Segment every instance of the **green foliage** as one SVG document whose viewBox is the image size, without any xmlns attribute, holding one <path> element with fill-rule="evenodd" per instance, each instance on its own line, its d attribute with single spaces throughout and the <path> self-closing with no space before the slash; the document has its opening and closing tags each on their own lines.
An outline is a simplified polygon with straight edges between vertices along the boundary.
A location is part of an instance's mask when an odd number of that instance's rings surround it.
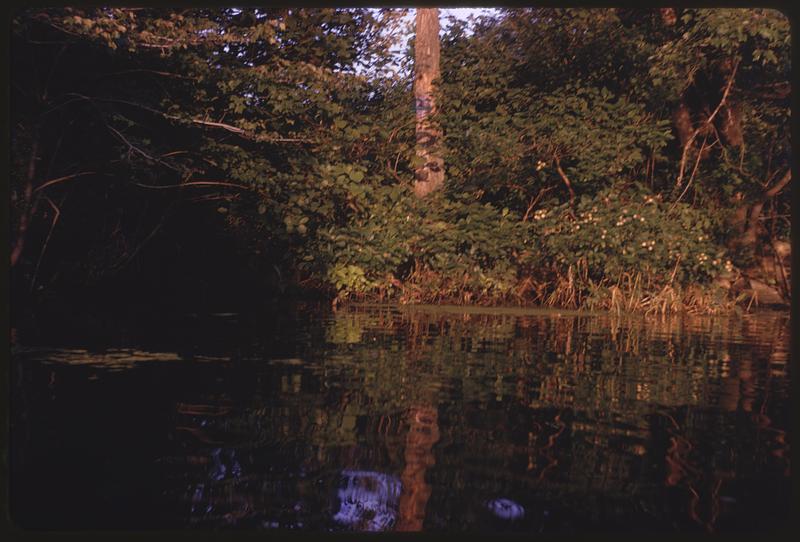
<svg viewBox="0 0 800 542">
<path fill-rule="evenodd" d="M 649 60 L 651 64 L 649 71 L 655 86 L 664 85 L 672 89 L 673 96 L 682 91 L 722 61 L 731 58 L 738 58 L 743 61 L 743 71 L 746 77 L 758 77 L 777 72 L 784 76 L 788 76 L 789 60 L 789 21 L 781 12 L 770 9 L 691 9 L 684 11 L 674 31 L 674 39 L 667 40 L 656 48 Z"/>
<path fill-rule="evenodd" d="M 602 182 L 613 179 L 615 175 L 631 173 L 634 167 L 642 163 L 647 152 L 660 151 L 671 137 L 669 123 L 665 120 L 656 121 L 649 116 L 642 105 L 628 102 L 624 97 L 614 96 L 609 90 L 583 87 L 578 84 L 568 84 L 564 88 L 534 100 L 538 106 L 532 110 L 531 141 L 530 152 L 542 157 L 542 162 L 548 162 L 554 157 L 559 157 L 568 176 L 575 179 L 576 185 Z"/>
<path fill-rule="evenodd" d="M 467 37 L 459 27 L 454 27 L 445 38 L 441 86 L 442 122 L 448 146 L 446 160 L 452 190 L 481 190 L 491 202 L 503 197 L 502 203 L 523 213 L 532 194 L 545 187 L 563 186 L 562 172 L 577 192 L 590 194 L 614 182 L 617 175 L 628 176 L 639 168 L 649 156 L 660 153 L 672 136 L 668 120 L 655 115 L 630 97 L 629 85 L 624 82 L 627 72 L 618 70 L 618 58 L 610 58 L 597 65 L 597 52 L 606 51 L 604 29 L 624 30 L 614 18 L 602 17 L 593 22 L 576 12 L 556 10 L 553 19 L 504 19 Z M 567 52 L 559 48 L 558 39 L 542 35 L 541 23 L 555 34 L 581 32 L 581 45 L 572 44 L 569 51 L 586 58 L 586 63 L 574 63 L 574 57 L 561 58 Z M 529 48 L 545 39 L 544 45 L 558 50 L 533 56 Z M 622 51 L 615 45 L 611 50 L 637 58 L 633 45 Z M 520 62 L 508 62 L 509 56 Z"/>
<path fill-rule="evenodd" d="M 14 221 L 22 232 L 30 211 L 41 247 L 52 219 L 34 211 L 68 203 L 61 215 L 84 217 L 71 223 L 62 254 L 89 254 L 90 262 L 78 261 L 87 275 L 111 273 L 131 262 L 173 209 L 223 225 L 240 252 L 286 281 L 336 292 L 340 299 L 355 296 L 421 301 L 500 302 L 567 302 L 563 283 L 586 291 L 641 273 L 653 288 L 706 284 L 724 269 L 729 257 L 740 267 L 749 263 L 733 245 L 743 226 L 730 226 L 731 208 L 748 210 L 789 166 L 789 25 L 782 13 L 764 9 L 677 9 L 674 25 L 664 21 L 658 10 L 530 8 L 504 11 L 469 28 L 458 22 L 444 32 L 436 116 L 444 134 L 446 190 L 419 201 L 410 191 L 417 165 L 410 74 L 389 75 L 401 11 L 353 9 L 48 8 L 19 12 L 13 22 L 12 71 L 14 75 L 12 206 Z M 685 143 L 673 119 L 678 103 L 687 106 L 695 146 L 707 150 L 697 161 L 697 148 L 688 148 L 683 185 L 676 182 Z M 770 235 L 786 235 L 790 192 L 788 187 L 768 202 Z M 70 181 L 41 187 L 47 181 L 88 172 L 105 180 Z M 29 273 L 38 268 L 39 253 L 28 248 L 22 261 Z M 43 165 L 27 187 L 30 163 Z M 742 144 L 726 132 L 733 124 L 740 132 Z M 143 223 L 127 224 L 126 216 L 144 216 Z"/>
<path fill-rule="evenodd" d="M 643 273 L 656 284 L 662 285 L 674 282 L 682 285 L 707 282 L 723 270 L 727 261 L 725 252 L 712 237 L 713 223 L 706 213 L 683 203 L 672 205 L 640 186 L 612 187 L 601 192 L 593 199 L 584 196 L 573 210 L 567 203 L 548 209 L 542 209 L 533 213 L 534 232 L 539 240 L 540 256 L 554 263 L 555 268 L 562 274 L 571 266 L 585 265 L 590 279 L 600 281 L 606 278 L 615 281 L 624 274 L 634 269 Z"/>
<path fill-rule="evenodd" d="M 369 212 L 344 228 L 334 228 L 321 232 L 324 257 L 332 266 L 329 275 L 342 297 L 378 288 L 388 295 L 406 293 L 409 300 L 456 299 L 479 297 L 502 298 L 511 292 L 517 281 L 516 265 L 529 247 L 528 225 L 507 209 L 499 211 L 489 204 L 481 204 L 464 197 L 451 199 L 441 194 L 422 200 L 417 199 L 405 187 L 395 186 L 376 189 L 369 202 Z"/>
</svg>

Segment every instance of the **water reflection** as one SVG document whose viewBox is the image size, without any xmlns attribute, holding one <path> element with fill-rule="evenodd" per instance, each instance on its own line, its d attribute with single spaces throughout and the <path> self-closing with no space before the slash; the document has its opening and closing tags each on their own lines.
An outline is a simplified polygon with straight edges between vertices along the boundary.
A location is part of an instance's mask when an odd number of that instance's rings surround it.
<svg viewBox="0 0 800 542">
<path fill-rule="evenodd" d="M 340 504 L 340 508 L 334 517 L 335 521 L 360 531 L 385 531 L 393 526 L 396 519 L 401 483 L 396 477 L 380 473 L 368 471 L 352 471 L 344 470 L 342 474 L 343 487 L 337 492 Z"/>
<path fill-rule="evenodd" d="M 515 520 L 523 518 L 525 515 L 525 508 L 513 501 L 505 498 L 500 498 L 491 500 L 486 503 L 486 507 L 497 517 L 506 520 Z"/>
<path fill-rule="evenodd" d="M 404 455 L 405 465 L 402 475 L 403 492 L 400 499 L 400 520 L 397 527 L 397 531 L 418 531 L 422 530 L 428 502 L 432 489 L 425 479 L 426 471 L 435 464 L 435 458 L 433 452 L 433 447 L 439 439 L 438 414 L 436 408 L 415 405 L 410 408 L 407 415 L 409 426 L 405 441 L 405 450 Z"/>
<path fill-rule="evenodd" d="M 215 527 L 388 531 L 508 529 L 537 532 L 572 532 L 584 530 L 681 531 L 727 531 L 771 528 L 787 519 L 790 499 L 788 318 L 778 314 L 739 319 L 681 319 L 647 323 L 599 316 L 412 312 L 402 308 L 350 308 L 280 341 L 293 346 L 276 355 L 261 335 L 250 349 L 237 345 L 235 357 L 191 355 L 206 362 L 199 364 L 177 355 L 138 350 L 131 356 L 75 350 L 20 349 L 14 357 L 25 365 L 27 386 L 52 387 L 53 394 L 29 396 L 42 424 L 55 423 L 55 412 L 119 382 L 118 395 L 102 397 L 110 410 L 143 401 L 132 382 L 147 369 L 150 398 L 168 406 L 143 422 L 139 440 L 155 439 L 149 427 L 167 427 L 152 456 L 138 458 L 130 473 L 158 464 L 159 483 L 153 505 L 178 524 Z M 93 422 L 91 416 L 67 421 L 64 432 Z M 26 446 L 43 448 L 52 443 L 41 437 Z M 89 440 L 103 433 L 82 432 Z"/>
</svg>

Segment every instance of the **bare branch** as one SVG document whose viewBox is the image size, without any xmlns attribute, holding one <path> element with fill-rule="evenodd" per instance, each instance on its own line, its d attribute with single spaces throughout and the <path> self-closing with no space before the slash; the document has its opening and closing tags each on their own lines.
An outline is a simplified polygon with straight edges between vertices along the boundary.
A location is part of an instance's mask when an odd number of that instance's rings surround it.
<svg viewBox="0 0 800 542">
<path fill-rule="evenodd" d="M 92 171 L 88 171 L 69 175 L 50 180 L 42 184 L 35 189 L 34 192 L 37 192 L 43 189 L 58 183 L 60 183 L 73 178 L 94 174 L 97 172 Z"/>
<path fill-rule="evenodd" d="M 194 182 L 189 182 L 172 185 L 150 185 L 134 182 L 133 184 L 144 188 L 155 189 L 162 189 L 181 188 L 193 186 L 225 186 L 234 187 L 246 190 L 253 190 L 253 188 L 245 185 L 223 181 L 192 181 Z"/>
<path fill-rule="evenodd" d="M 79 99 L 83 99 L 89 101 L 103 101 L 115 103 L 120 103 L 143 109 L 161 117 L 182 122 L 189 122 L 200 125 L 205 125 L 220 128 L 231 132 L 248 139 L 263 142 L 268 142 L 281 143 L 285 142 L 300 143 L 311 143 L 311 140 L 300 138 L 272 138 L 253 134 L 233 125 L 199 119 L 188 119 L 173 115 L 170 115 L 158 110 L 139 103 L 126 100 L 98 97 L 90 97 L 75 93 L 69 93 Z M 70 102 L 65 102 L 63 105 Z"/>
<path fill-rule="evenodd" d="M 570 195 L 570 203 L 573 204 L 575 199 L 575 193 L 573 189 L 570 181 L 561 167 L 560 162 L 558 155 L 554 155 L 554 159 L 558 173 L 568 190 Z"/>
<path fill-rule="evenodd" d="M 553 190 L 554 186 L 546 187 L 541 189 L 535 197 L 530 200 L 529 205 L 522 219 L 522 223 L 523 222 L 527 221 L 530 213 L 534 207 L 548 191 Z"/>
<path fill-rule="evenodd" d="M 61 212 L 59 207 L 52 200 L 45 195 L 44 198 L 55 212 L 50 228 L 39 255 L 31 281 L 30 291 L 33 291 L 35 286 L 36 281 L 41 262 L 46 251 L 54 229 L 60 217 Z M 63 206 L 64 199 L 63 197 L 61 203 Z"/>
<path fill-rule="evenodd" d="M 196 80 L 198 78 L 179 74 L 171 72 L 167 72 L 155 70 L 145 69 L 130 69 L 126 70 L 105 74 L 104 77 L 134 73 L 149 73 L 166 77 L 188 80 Z"/>
<path fill-rule="evenodd" d="M 128 145 L 129 149 L 135 151 L 142 156 L 147 159 L 154 162 L 159 163 L 175 171 L 178 171 L 178 168 L 158 158 L 154 158 L 141 149 L 131 143 L 117 130 L 106 123 L 106 127 L 113 132 L 127 145 Z"/>
<path fill-rule="evenodd" d="M 694 165 L 692 173 L 683 191 L 672 205 L 669 210 L 670 211 L 675 208 L 675 207 L 686 193 L 688 190 L 697 172 L 702 156 L 704 150 L 705 150 L 708 137 L 706 136 L 703 140 Z M 718 138 L 709 148 L 713 147 L 719 140 Z"/>
<path fill-rule="evenodd" d="M 791 180 L 792 175 L 791 173 L 791 169 L 789 169 L 780 180 L 774 185 L 768 189 L 764 193 L 764 198 L 767 199 L 773 197 L 779 193 Z"/>
<path fill-rule="evenodd" d="M 241 135 L 245 135 L 248 133 L 246 131 L 240 128 L 231 125 L 218 122 L 208 121 L 196 119 L 193 119 L 190 121 L 196 124 L 204 125 L 221 128 L 234 133 Z M 178 119 L 178 117 L 169 116 L 172 118 Z"/>
<path fill-rule="evenodd" d="M 726 102 L 734 81 L 740 60 L 736 59 L 722 97 L 716 108 L 700 127 L 695 130 L 684 145 L 680 165 L 680 170 L 678 178 L 676 182 L 676 188 L 679 188 L 682 184 L 686 168 L 686 162 L 688 158 L 688 154 L 691 147 L 698 135 L 706 125 L 711 125 L 714 119 Z"/>
</svg>

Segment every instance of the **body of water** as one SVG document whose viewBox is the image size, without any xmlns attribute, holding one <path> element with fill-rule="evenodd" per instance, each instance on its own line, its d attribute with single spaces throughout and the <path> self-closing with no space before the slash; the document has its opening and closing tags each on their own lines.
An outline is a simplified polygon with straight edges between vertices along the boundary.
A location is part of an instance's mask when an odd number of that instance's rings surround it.
<svg viewBox="0 0 800 542">
<path fill-rule="evenodd" d="M 324 531 L 505 531 L 574 533 L 612 531 L 663 532 L 770 531 L 786 525 L 792 505 L 790 461 L 789 317 L 773 313 L 734 318 L 677 318 L 661 322 L 553 312 L 350 306 L 333 314 L 299 310 L 268 318 L 238 314 L 186 315 L 155 332 L 97 339 L 41 333 L 29 341 L 21 331 L 12 354 L 11 513 L 18 526 L 34 529 L 279 529 Z"/>
</svg>

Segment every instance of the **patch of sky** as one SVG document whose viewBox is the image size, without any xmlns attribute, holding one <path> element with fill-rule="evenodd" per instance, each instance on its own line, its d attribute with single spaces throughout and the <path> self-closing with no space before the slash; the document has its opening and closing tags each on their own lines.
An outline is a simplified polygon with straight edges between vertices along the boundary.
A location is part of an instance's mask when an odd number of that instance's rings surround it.
<svg viewBox="0 0 800 542">
<path fill-rule="evenodd" d="M 413 64 L 408 57 L 410 53 L 409 47 L 410 41 L 413 36 L 416 10 L 399 8 L 394 11 L 402 13 L 399 22 L 399 30 L 388 30 L 397 32 L 393 45 L 390 49 L 392 61 L 377 74 L 368 63 L 358 66 L 356 72 L 370 76 L 383 76 L 404 78 L 410 76 Z M 444 35 L 453 24 L 457 22 L 465 23 L 464 31 L 467 35 L 471 34 L 473 25 L 480 17 L 498 17 L 501 9 L 495 8 L 471 8 L 441 8 L 439 12 L 440 28 L 440 36 Z M 377 18 L 379 9 L 373 10 Z"/>
</svg>

